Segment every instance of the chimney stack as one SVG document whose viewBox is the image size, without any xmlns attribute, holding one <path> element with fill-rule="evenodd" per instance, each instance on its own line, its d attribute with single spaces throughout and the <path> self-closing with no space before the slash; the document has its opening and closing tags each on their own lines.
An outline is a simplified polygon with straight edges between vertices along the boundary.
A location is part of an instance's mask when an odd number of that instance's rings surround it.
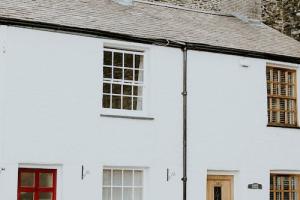
<svg viewBox="0 0 300 200">
<path fill-rule="evenodd" d="M 222 0 L 221 3 L 221 12 L 225 14 L 230 14 L 235 16 L 243 20 L 250 21 L 261 21 L 262 9 L 262 5 L 261 0 Z"/>
</svg>

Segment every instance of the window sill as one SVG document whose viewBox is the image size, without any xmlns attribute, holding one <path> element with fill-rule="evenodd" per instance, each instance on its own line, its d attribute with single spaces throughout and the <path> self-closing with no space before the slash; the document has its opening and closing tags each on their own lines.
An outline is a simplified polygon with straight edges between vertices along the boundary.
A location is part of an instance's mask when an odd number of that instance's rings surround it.
<svg viewBox="0 0 300 200">
<path fill-rule="evenodd" d="M 272 124 L 268 124 L 267 127 L 282 128 L 298 129 L 300 129 L 300 127 L 299 126 L 295 126 L 281 125 Z"/>
<path fill-rule="evenodd" d="M 145 115 L 139 115 L 129 114 L 125 114 L 119 113 L 121 114 L 111 113 L 101 113 L 100 116 L 101 117 L 119 118 L 130 119 L 145 120 L 154 120 L 154 117 L 149 116 Z"/>
</svg>

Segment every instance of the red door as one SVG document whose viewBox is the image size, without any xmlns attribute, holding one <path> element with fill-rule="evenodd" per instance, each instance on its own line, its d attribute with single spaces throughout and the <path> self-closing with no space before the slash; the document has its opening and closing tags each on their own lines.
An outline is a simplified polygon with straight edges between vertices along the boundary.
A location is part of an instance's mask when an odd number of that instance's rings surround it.
<svg viewBox="0 0 300 200">
<path fill-rule="evenodd" d="M 57 170 L 55 169 L 40 169 L 24 168 L 20 168 L 18 174 L 18 200 L 56 200 L 56 188 Z"/>
</svg>

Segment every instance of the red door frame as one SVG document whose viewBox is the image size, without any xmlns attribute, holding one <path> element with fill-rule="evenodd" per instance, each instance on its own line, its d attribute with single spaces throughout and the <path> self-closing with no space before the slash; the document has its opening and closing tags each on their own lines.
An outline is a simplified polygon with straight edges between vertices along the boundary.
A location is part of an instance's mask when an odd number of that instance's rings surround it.
<svg viewBox="0 0 300 200">
<path fill-rule="evenodd" d="M 39 200 L 39 193 L 42 192 L 50 192 L 54 195 L 53 196 L 52 200 L 56 200 L 56 194 L 57 176 L 57 169 L 48 169 L 30 168 L 19 168 L 18 175 L 18 200 L 20 200 L 20 196 L 21 192 L 34 192 L 34 200 Z M 53 174 L 53 186 L 50 188 L 39 188 L 39 177 L 40 173 L 49 173 Z M 35 175 L 35 180 L 34 187 L 21 187 L 21 173 L 23 172 L 27 172 L 34 173 Z"/>
</svg>

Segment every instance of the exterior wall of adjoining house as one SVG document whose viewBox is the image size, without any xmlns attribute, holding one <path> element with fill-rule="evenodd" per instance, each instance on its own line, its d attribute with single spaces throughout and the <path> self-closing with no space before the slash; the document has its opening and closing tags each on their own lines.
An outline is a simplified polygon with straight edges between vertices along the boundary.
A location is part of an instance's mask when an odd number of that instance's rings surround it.
<svg viewBox="0 0 300 200">
<path fill-rule="evenodd" d="M 297 158 L 300 151 L 298 144 L 300 138 L 299 129 L 278 128 L 268 127 L 266 75 L 266 61 L 257 59 L 246 58 L 202 52 L 190 51 L 188 55 L 189 64 L 188 73 L 188 81 L 189 95 L 188 99 L 189 127 L 188 143 L 189 149 L 189 194 L 194 197 L 189 199 L 205 199 L 206 189 L 205 179 L 208 171 L 235 175 L 234 185 L 235 199 L 245 199 L 249 200 L 254 199 L 269 199 L 270 171 L 277 170 L 295 172 L 299 170 L 300 162 Z M 259 183 L 263 186 L 262 190 L 252 190 L 247 188 L 250 183 Z M 243 67 L 240 65 L 246 63 L 249 67 Z M 299 78 L 299 70 L 297 74 Z"/>
<path fill-rule="evenodd" d="M 141 168 L 145 169 L 144 200 L 159 199 L 182 200 L 182 97 L 182 53 L 180 49 L 107 40 L 97 38 L 29 29 L 0 26 L 0 43 L 0 47 L 6 47 L 0 53 L 0 90 L 0 145 L 0 168 L 4 166 L 5 170 L 0 172 L 0 189 L 1 199 L 16 199 L 17 187 L 18 167 L 54 168 L 58 169 L 57 200 L 80 199 L 102 199 L 102 167 L 125 167 Z M 296 173 L 300 171 L 300 162 L 297 158 L 300 150 L 297 144 L 300 139 L 299 130 L 267 127 L 268 118 L 267 113 L 266 60 L 248 58 L 195 51 L 188 51 L 188 200 L 206 199 L 206 174 L 234 174 L 234 199 L 253 200 L 269 199 L 269 182 L 271 170 L 291 171 Z M 134 49 L 144 49 L 146 54 L 145 67 L 147 71 L 145 83 L 148 94 L 147 98 L 148 112 L 142 115 L 145 119 L 114 118 L 101 116 L 101 91 L 103 46 L 107 46 Z M 263 190 L 248 190 L 247 185 L 256 182 L 262 184 Z M 166 171 L 168 167 L 171 172 L 170 181 L 166 181 Z M 81 181 L 82 164 L 87 174 Z M 249 67 L 242 67 L 240 63 L 246 63 Z"/>
</svg>

